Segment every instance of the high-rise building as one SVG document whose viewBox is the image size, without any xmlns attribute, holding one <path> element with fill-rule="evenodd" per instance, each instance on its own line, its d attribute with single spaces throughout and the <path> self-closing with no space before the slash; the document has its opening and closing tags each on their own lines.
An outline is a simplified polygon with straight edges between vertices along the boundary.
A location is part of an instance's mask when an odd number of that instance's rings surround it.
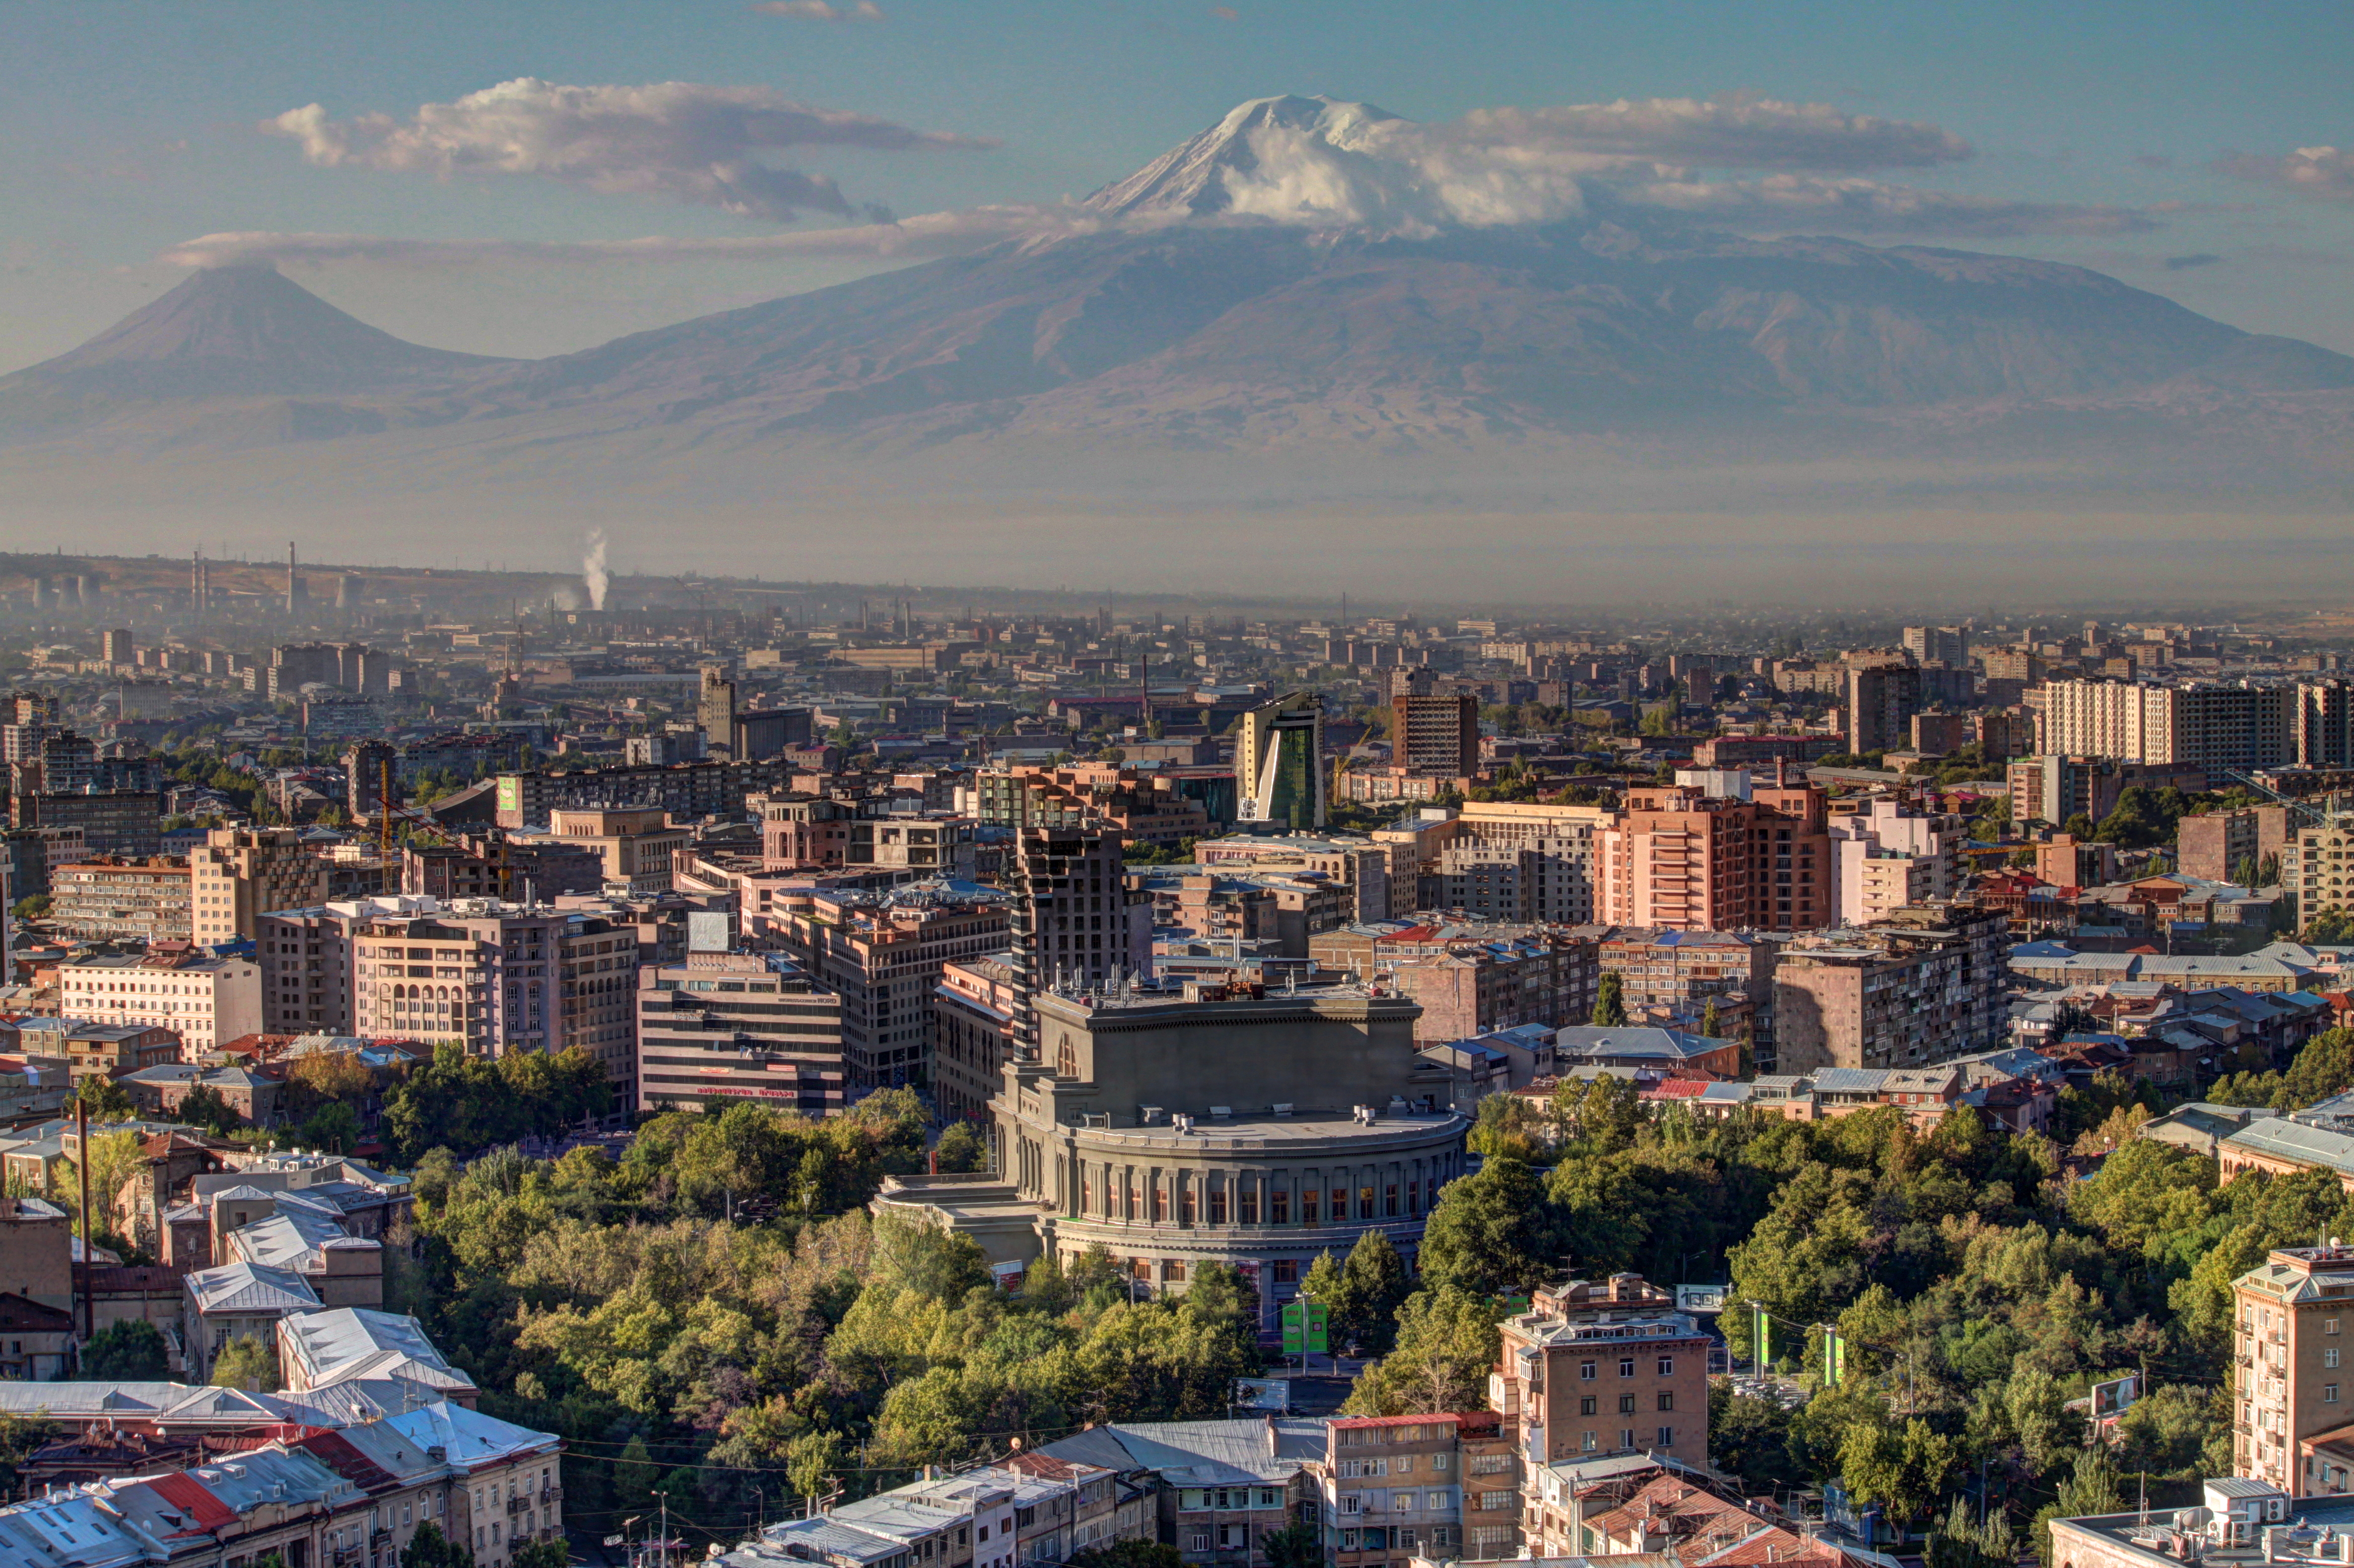
<svg viewBox="0 0 2354 1568">
<path fill-rule="evenodd" d="M 305 907 L 324 903 L 332 895 L 327 863 L 304 844 L 300 832 L 291 828 L 224 828 L 208 831 L 205 843 L 190 852 L 193 935 L 197 944 L 218 944 L 258 936 L 257 916 L 268 911 Z"/>
<path fill-rule="evenodd" d="M 705 736 L 707 755 L 722 755 L 732 760 L 743 760 L 739 753 L 736 711 L 737 687 L 723 665 L 707 664 L 701 667 L 698 692 L 697 719 Z"/>
<path fill-rule="evenodd" d="M 1241 820 L 1250 822 L 1274 822 L 1297 831 L 1323 827 L 1327 818 L 1327 787 L 1322 759 L 1322 701 L 1316 694 L 1302 692 L 1289 694 L 1243 714 L 1237 734 L 1235 767 L 1243 794 L 1240 808 Z"/>
<path fill-rule="evenodd" d="M 101 660 L 108 664 L 114 666 L 132 666 L 135 662 L 132 633 L 128 629 L 109 629 L 102 633 L 101 645 Z"/>
<path fill-rule="evenodd" d="M 1847 669 L 1846 675 L 1845 730 L 1849 751 L 1858 753 L 1902 748 L 1910 743 L 1910 718 L 1923 707 L 1922 672 L 1916 667 L 1897 662 Z"/>
<path fill-rule="evenodd" d="M 168 1029 L 181 1038 L 186 1060 L 192 1061 L 261 1027 L 260 970 L 253 959 L 170 950 L 131 956 L 92 955 L 65 959 L 58 968 L 59 1010 L 62 1016 L 101 1023 Z"/>
<path fill-rule="evenodd" d="M 1408 768 L 1458 777 L 1476 772 L 1480 757 L 1477 696 L 1466 693 L 1439 695 L 1398 694 L 1392 701 L 1392 761 Z"/>
<path fill-rule="evenodd" d="M 2332 1240 L 2328 1245 L 2274 1248 L 2262 1264 L 2233 1280 L 2233 1476 L 2270 1482 L 2298 1498 L 2325 1490 L 2306 1439 L 2348 1425 L 2344 1410 L 2354 1395 L 2354 1362 L 2349 1362 L 2344 1347 L 2354 1339 L 2354 1250 Z"/>
<path fill-rule="evenodd" d="M 1777 1067 L 1782 1074 L 1808 1074 L 1819 1068 L 1901 1068 L 1920 1066 L 2003 1045 L 2007 1033 L 2006 982 L 2007 916 L 1999 909 L 1961 903 L 1902 909 L 1872 927 L 1796 940 L 1783 949 L 1775 969 L 1774 1030 Z"/>
<path fill-rule="evenodd" d="M 2058 681 L 2042 685 L 2040 753 L 2200 766 L 2211 779 L 2251 768 L 2274 767 L 2296 759 L 2305 722 L 2311 723 L 2317 749 L 2329 745 L 2328 697 L 2315 699 L 2322 713 L 2307 721 L 2301 716 L 2299 688 L 2293 685 L 2218 681 L 2175 682 Z"/>
<path fill-rule="evenodd" d="M 2302 680 L 2296 688 L 2294 760 L 2299 765 L 2318 768 L 2339 769 L 2354 768 L 2354 682 L 2338 677 Z"/>
<path fill-rule="evenodd" d="M 2287 872 L 2293 828 L 2287 805 L 2271 805 L 2183 816 L 2178 822 L 2177 868 L 2182 874 L 2224 882 L 2237 882 L 2245 864 L 2253 863 L 2261 870 L 2265 859 L 2279 856 L 2281 873 Z"/>
<path fill-rule="evenodd" d="M 1037 1039 L 1036 998 L 1051 991 L 1095 988 L 1150 969 L 1150 905 L 1141 887 L 1129 887 L 1119 833 L 1107 828 L 1033 825 L 1018 832 L 1010 885 L 1013 896 L 1011 948 L 1023 1008 L 1016 1028 L 1018 1044 L 1034 1048 Z"/>
<path fill-rule="evenodd" d="M 1748 798 L 1710 795 L 1698 784 L 1629 790 L 1622 816 L 1597 833 L 1597 919 L 1606 923 L 1699 930 L 1773 929 L 1807 931 L 1837 919 L 1825 795 L 1814 787 L 1752 789 Z"/>
<path fill-rule="evenodd" d="M 1917 662 L 1923 664 L 1939 663 L 1959 669 L 1968 663 L 1970 650 L 1970 629 L 1967 626 L 1956 627 L 1904 627 L 1902 633 L 1902 646 Z"/>
<path fill-rule="evenodd" d="M 1013 917 L 1007 899 L 989 892 L 960 897 L 913 888 L 879 893 L 850 892 L 817 895 L 808 905 L 772 913 L 769 936 L 817 986 L 840 997 L 842 1051 L 853 1090 L 929 1082 L 928 1060 L 935 1036 L 934 1000 L 947 962 L 981 958 L 1005 948 Z M 1119 865 L 1117 838 L 1112 840 L 1113 866 Z"/>
</svg>

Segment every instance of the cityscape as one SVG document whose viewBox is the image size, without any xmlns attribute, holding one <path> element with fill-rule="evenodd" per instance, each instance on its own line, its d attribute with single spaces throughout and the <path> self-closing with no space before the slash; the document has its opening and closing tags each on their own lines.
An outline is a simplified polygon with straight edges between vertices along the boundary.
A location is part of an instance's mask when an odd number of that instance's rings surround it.
<svg viewBox="0 0 2354 1568">
<path fill-rule="evenodd" d="M 2354 605 L 2342 563 L 2354 414 L 2351 14 L 2285 0 L 2235 13 L 1696 5 L 779 0 L 345 8 L 25 0 L 0 24 L 0 1568 L 2318 1568 L 2354 1565 Z"/>
</svg>

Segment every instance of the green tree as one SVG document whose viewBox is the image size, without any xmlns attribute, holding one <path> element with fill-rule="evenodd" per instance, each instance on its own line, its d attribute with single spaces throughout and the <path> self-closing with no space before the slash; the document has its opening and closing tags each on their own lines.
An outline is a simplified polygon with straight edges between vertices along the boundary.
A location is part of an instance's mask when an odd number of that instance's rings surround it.
<svg viewBox="0 0 2354 1568">
<path fill-rule="evenodd" d="M 274 1392 L 281 1386 L 275 1345 L 257 1337 L 241 1336 L 231 1339 L 214 1361 L 210 1382 L 213 1386 Z"/>
<path fill-rule="evenodd" d="M 938 1170 L 943 1172 L 960 1173 L 981 1172 L 987 1169 L 989 1155 L 986 1140 L 971 1122 L 960 1120 L 952 1124 L 941 1133 L 935 1150 Z"/>
<path fill-rule="evenodd" d="M 1163 1542 L 1130 1539 L 1115 1542 L 1105 1545 L 1082 1548 L 1071 1553 L 1067 1560 L 1068 1568 L 1182 1568 L 1183 1559 L 1179 1548 Z"/>
<path fill-rule="evenodd" d="M 1899 1428 L 1884 1418 L 1851 1424 L 1839 1450 L 1840 1464 L 1851 1494 L 1859 1502 L 1876 1503 L 1900 1536 L 1941 1491 L 1958 1457 L 1956 1442 L 1916 1416 Z"/>
<path fill-rule="evenodd" d="M 1410 1285 L 1404 1260 L 1384 1231 L 1368 1230 L 1363 1233 L 1339 1272 L 1338 1295 L 1331 1300 L 1334 1330 L 1344 1342 L 1361 1342 L 1368 1355 L 1386 1354 L 1394 1339 L 1394 1315 L 1409 1293 Z M 1320 1264 L 1331 1255 L 1320 1255 Z"/>
<path fill-rule="evenodd" d="M 170 1379 L 168 1345 L 158 1330 L 144 1320 L 125 1319 L 100 1330 L 83 1350 L 80 1360 L 81 1376 L 92 1382 L 161 1382 Z"/>
<path fill-rule="evenodd" d="M 1540 1184 L 1527 1165 L 1512 1158 L 1490 1159 L 1476 1174 L 1449 1182 L 1427 1222 L 1419 1260 L 1426 1286 L 1477 1296 L 1500 1296 L 1529 1290 L 1544 1277 L 1554 1252 L 1551 1221 Z"/>
<path fill-rule="evenodd" d="M 245 1126 L 243 1118 L 217 1089 L 209 1085 L 199 1083 L 187 1090 L 174 1109 L 175 1119 L 186 1125 L 200 1128 L 222 1137 Z"/>
<path fill-rule="evenodd" d="M 1437 1414 L 1477 1408 L 1485 1395 L 1489 1372 L 1500 1351 L 1498 1326 L 1506 1309 L 1499 1300 L 1443 1287 L 1418 1290 L 1399 1308 L 1394 1350 L 1359 1376 L 1345 1407 L 1349 1414 L 1382 1415 Z"/>
<path fill-rule="evenodd" d="M 399 1553 L 400 1568 L 473 1568 L 474 1560 L 470 1548 L 451 1540 L 436 1523 L 427 1520 L 419 1523 L 414 1534 Z"/>
<path fill-rule="evenodd" d="M 1592 1025 L 1597 1027 L 1623 1027 L 1628 1023 L 1628 1018 L 1623 1001 L 1623 980 L 1617 971 L 1608 971 L 1601 976 L 1591 1016 Z"/>
<path fill-rule="evenodd" d="M 1269 1568 L 1320 1568 L 1324 1560 L 1319 1532 L 1314 1526 L 1295 1521 L 1277 1531 L 1264 1533 L 1260 1539 L 1260 1549 Z M 1158 1568 L 1170 1568 L 1165 1563 Z"/>
<path fill-rule="evenodd" d="M 99 1072 L 83 1078 L 76 1090 L 76 1097 L 89 1107 L 88 1114 L 92 1121 L 119 1121 L 132 1119 L 135 1114 L 135 1107 L 127 1091 L 115 1078 Z"/>
<path fill-rule="evenodd" d="M 570 1560 L 567 1547 L 561 1539 L 529 1542 L 510 1552 L 509 1568 L 566 1568 Z"/>
</svg>

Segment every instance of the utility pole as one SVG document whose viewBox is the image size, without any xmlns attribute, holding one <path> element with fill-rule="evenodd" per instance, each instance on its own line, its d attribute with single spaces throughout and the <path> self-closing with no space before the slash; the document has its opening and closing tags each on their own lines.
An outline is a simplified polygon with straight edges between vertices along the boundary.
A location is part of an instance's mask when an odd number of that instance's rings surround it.
<svg viewBox="0 0 2354 1568">
<path fill-rule="evenodd" d="M 90 1170 L 90 1157 L 87 1101 L 78 1097 L 76 1103 L 79 1182 L 82 1245 L 77 1275 L 82 1308 L 84 1345 L 94 1336 L 92 1302 L 90 1294 L 90 1269 L 91 1246 Z"/>
</svg>

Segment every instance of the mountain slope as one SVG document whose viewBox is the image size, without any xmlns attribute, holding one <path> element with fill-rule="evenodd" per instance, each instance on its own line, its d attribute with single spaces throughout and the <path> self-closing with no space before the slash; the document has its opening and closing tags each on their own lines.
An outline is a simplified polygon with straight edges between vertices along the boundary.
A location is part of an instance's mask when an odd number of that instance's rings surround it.
<svg viewBox="0 0 2354 1568">
<path fill-rule="evenodd" d="M 1363 105 L 1290 96 L 1253 101 L 1086 203 L 1120 222 L 1098 234 L 1022 239 L 531 362 L 496 361 L 409 344 L 353 320 L 265 267 L 204 271 L 80 349 L 0 381 L 0 438 L 52 442 L 90 437 L 126 461 L 140 449 L 227 452 L 295 443 L 384 459 L 397 483 L 463 483 L 471 476 L 665 472 L 694 483 L 718 452 L 753 469 L 820 450 L 853 462 L 932 448 L 1023 461 L 1108 439 L 1164 451 L 1291 452 L 1314 445 L 1436 452 L 1637 436 L 1670 465 L 1705 458 L 1719 440 L 1742 461 L 1872 451 L 1897 435 L 1919 455 L 2068 452 L 2129 471 L 2146 452 L 2232 451 L 2254 472 L 2270 455 L 2338 471 L 2354 413 L 2354 359 L 2290 339 L 2256 337 L 2084 268 L 2004 257 L 1814 238 L 1755 239 L 1703 232 L 1589 191 L 1576 217 L 1545 224 L 1379 228 L 1270 220 L 1230 205 L 1234 185 L 1267 175 L 1261 154 L 1307 141 L 1345 167 L 1396 131 L 1396 118 Z"/>
<path fill-rule="evenodd" d="M 504 363 L 490 357 L 426 347 L 398 339 L 338 310 L 264 264 L 198 270 L 175 288 L 74 351 L 0 381 L 0 387 L 23 381 L 65 390 L 96 389 L 120 397 L 355 391 Z"/>
</svg>

